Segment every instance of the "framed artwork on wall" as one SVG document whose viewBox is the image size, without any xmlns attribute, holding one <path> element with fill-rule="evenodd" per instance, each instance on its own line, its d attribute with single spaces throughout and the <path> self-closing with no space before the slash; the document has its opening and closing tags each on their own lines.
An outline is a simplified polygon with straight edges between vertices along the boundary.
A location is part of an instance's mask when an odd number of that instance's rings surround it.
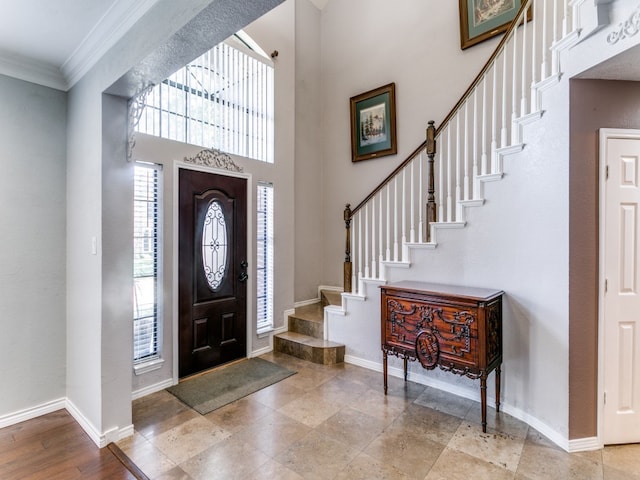
<svg viewBox="0 0 640 480">
<path fill-rule="evenodd" d="M 460 33 L 461 41 L 461 48 L 465 49 L 500 34 L 505 32 L 521 7 L 522 0 L 459 0 Z M 527 21 L 531 20 L 531 9 L 529 8 L 527 15 Z"/>
<path fill-rule="evenodd" d="M 397 153 L 396 123 L 395 112 L 395 84 L 392 83 L 350 98 L 351 124 L 352 162 L 370 159 Z"/>
</svg>

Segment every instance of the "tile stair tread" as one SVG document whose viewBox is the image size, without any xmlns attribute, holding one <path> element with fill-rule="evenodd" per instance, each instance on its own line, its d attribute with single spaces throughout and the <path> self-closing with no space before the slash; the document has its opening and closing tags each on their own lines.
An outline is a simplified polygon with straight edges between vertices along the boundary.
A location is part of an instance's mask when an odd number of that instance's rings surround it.
<svg viewBox="0 0 640 480">
<path fill-rule="evenodd" d="M 329 303 L 331 305 L 342 305 L 342 292 L 330 290 L 323 290 L 322 293 Z"/>
<path fill-rule="evenodd" d="M 293 317 L 304 320 L 316 322 L 324 322 L 324 315 L 323 308 L 319 302 L 313 304 L 301 307 L 297 307 L 294 314 L 290 315 Z"/>
<path fill-rule="evenodd" d="M 284 340 L 294 341 L 295 342 L 317 348 L 327 348 L 342 347 L 343 345 L 339 343 L 334 342 L 325 340 L 294 332 L 284 332 L 276 336 Z"/>
</svg>

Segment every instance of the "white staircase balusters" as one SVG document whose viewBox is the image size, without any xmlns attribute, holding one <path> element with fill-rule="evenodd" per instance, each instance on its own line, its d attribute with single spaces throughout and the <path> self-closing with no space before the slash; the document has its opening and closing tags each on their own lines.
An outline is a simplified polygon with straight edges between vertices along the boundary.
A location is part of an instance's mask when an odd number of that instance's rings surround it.
<svg viewBox="0 0 640 480">
<path fill-rule="evenodd" d="M 363 279 L 385 281 L 389 267 L 408 267 L 411 249 L 422 245 L 429 248 L 435 247 L 435 233 L 438 228 L 457 228 L 465 225 L 464 208 L 483 204 L 483 182 L 502 178 L 502 156 L 522 150 L 522 126 L 540 117 L 540 92 L 552 84 L 551 80 L 559 78 L 558 51 L 570 44 L 577 35 L 575 0 L 526 0 L 518 18 L 469 89 L 437 129 L 431 128 L 431 139 L 420 146 L 363 202 L 352 212 L 351 234 L 352 286 L 353 293 L 363 294 Z M 436 218 L 435 223 L 428 223 L 425 181 L 432 195 L 432 182 L 437 184 L 435 191 L 435 204 L 430 201 L 429 215 Z M 429 163 L 435 155 L 435 167 L 424 172 L 424 150 L 430 144 Z M 533 11 L 532 21 L 526 22 L 528 8 Z"/>
<path fill-rule="evenodd" d="M 481 175 L 487 175 L 487 165 L 488 161 L 487 156 L 487 142 L 486 144 L 487 136 L 487 131 L 486 133 L 487 125 L 486 117 L 487 115 L 487 103 L 486 74 L 482 81 L 482 110 L 481 127 L 482 131 L 481 140 L 482 149 L 481 164 Z"/>
<path fill-rule="evenodd" d="M 366 204 L 364 209 L 365 225 L 364 232 L 365 230 L 364 239 L 364 260 L 365 264 L 364 269 L 364 278 L 370 278 L 369 259 L 369 204 Z"/>
<path fill-rule="evenodd" d="M 541 74 L 540 72 L 541 81 L 546 79 L 548 74 L 547 53 L 547 26 L 548 22 L 547 9 L 547 1 L 543 0 L 542 26 L 541 49 Z"/>
<path fill-rule="evenodd" d="M 527 105 L 526 79 L 527 53 L 527 22 L 525 21 L 522 27 L 522 52 L 520 62 L 521 60 L 521 97 L 520 116 L 524 117 L 528 114 Z"/>
<path fill-rule="evenodd" d="M 423 231 L 424 227 L 423 218 L 423 205 L 426 205 L 425 199 L 423 196 L 423 186 L 427 180 L 423 176 L 423 153 L 421 152 L 419 156 L 419 176 L 418 183 L 419 187 L 418 210 L 419 214 L 418 229 L 418 242 L 423 244 Z"/>
<path fill-rule="evenodd" d="M 469 153 L 469 115 L 468 102 L 466 100 L 464 110 L 464 126 L 463 124 L 464 135 L 464 200 L 467 201 L 470 199 L 470 188 L 469 165 L 470 158 Z"/>
</svg>

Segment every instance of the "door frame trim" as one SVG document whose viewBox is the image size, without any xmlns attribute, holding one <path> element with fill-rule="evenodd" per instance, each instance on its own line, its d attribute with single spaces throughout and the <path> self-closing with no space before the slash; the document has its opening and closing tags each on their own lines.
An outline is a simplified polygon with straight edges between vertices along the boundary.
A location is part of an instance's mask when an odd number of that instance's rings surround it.
<svg viewBox="0 0 640 480">
<path fill-rule="evenodd" d="M 597 440 L 600 448 L 604 447 L 603 427 L 604 421 L 604 377 L 605 363 L 604 352 L 605 312 L 604 306 L 605 300 L 605 257 L 606 249 L 605 240 L 606 234 L 605 230 L 606 220 L 606 145 L 608 139 L 615 138 L 640 140 L 640 129 L 599 128 L 598 133 L 598 139 L 599 187 L 598 191 L 599 199 L 599 207 L 598 270 L 598 349 L 597 388 L 598 395 L 597 404 Z"/>
<path fill-rule="evenodd" d="M 249 275 L 247 282 L 246 309 L 246 356 L 249 357 L 253 349 L 252 341 L 254 318 L 254 293 L 255 270 L 253 250 L 254 226 L 255 222 L 253 204 L 252 174 L 227 170 L 219 168 L 192 164 L 180 161 L 174 163 L 173 180 L 173 227 L 172 231 L 173 241 L 173 263 L 172 267 L 173 285 L 172 297 L 173 305 L 172 328 L 172 355 L 173 385 L 179 384 L 179 287 L 178 283 L 179 239 L 179 170 L 184 169 L 230 177 L 246 179 L 247 183 L 246 213 L 247 217 L 247 258 L 250 264 Z"/>
</svg>

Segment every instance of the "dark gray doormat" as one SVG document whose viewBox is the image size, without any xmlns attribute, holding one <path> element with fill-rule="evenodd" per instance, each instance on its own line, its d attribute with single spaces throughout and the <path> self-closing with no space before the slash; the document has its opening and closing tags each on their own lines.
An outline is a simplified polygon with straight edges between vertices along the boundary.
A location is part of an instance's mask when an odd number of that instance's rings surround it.
<svg viewBox="0 0 640 480">
<path fill-rule="evenodd" d="M 185 380 L 174 386 L 167 388 L 169 392 L 201 414 L 204 415 L 225 405 L 282 380 L 296 373 L 273 363 L 259 358 L 250 358 L 214 370 L 208 373 Z"/>
</svg>

